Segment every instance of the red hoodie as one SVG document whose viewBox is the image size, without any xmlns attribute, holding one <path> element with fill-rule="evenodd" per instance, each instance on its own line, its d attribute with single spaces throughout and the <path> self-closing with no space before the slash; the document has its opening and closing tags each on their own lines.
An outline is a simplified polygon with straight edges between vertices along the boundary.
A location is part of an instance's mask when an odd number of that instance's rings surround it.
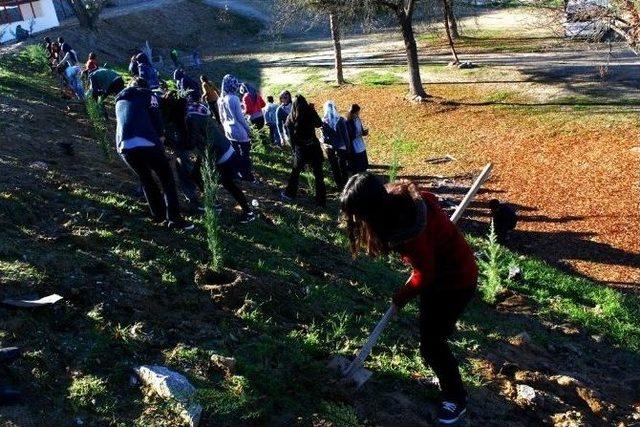
<svg viewBox="0 0 640 427">
<path fill-rule="evenodd" d="M 428 289 L 441 290 L 457 290 L 474 289 L 477 284 L 478 269 L 473 252 L 456 225 L 452 223 L 439 204 L 436 197 L 428 192 L 422 192 L 421 195 L 426 205 L 427 216 L 425 228 L 420 234 L 411 240 L 401 244 L 396 249 L 402 257 L 405 262 L 413 267 L 413 272 L 407 283 L 397 290 L 392 301 L 400 308 L 423 291 Z"/>
<path fill-rule="evenodd" d="M 242 102 L 244 109 L 245 114 L 249 115 L 253 118 L 259 117 L 262 113 L 262 108 L 266 106 L 264 99 L 258 94 L 255 101 L 251 99 L 250 93 L 246 93 L 242 98 Z"/>
</svg>

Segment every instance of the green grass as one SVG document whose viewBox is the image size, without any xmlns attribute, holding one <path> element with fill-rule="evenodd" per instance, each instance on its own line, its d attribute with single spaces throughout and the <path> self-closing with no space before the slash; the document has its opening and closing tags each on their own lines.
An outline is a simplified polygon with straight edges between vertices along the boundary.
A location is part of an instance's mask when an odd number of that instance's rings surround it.
<svg viewBox="0 0 640 427">
<path fill-rule="evenodd" d="M 39 421 L 83 419 L 87 425 L 175 425 L 171 406 L 129 385 L 133 367 L 142 364 L 163 364 L 186 375 L 198 390 L 198 399 L 205 409 L 203 425 L 327 423 L 348 426 L 363 425 L 362 411 L 372 417 L 385 406 L 384 396 L 391 390 L 403 393 L 420 407 L 427 407 L 430 397 L 413 378 L 431 373 L 421 360 L 418 347 L 417 303 L 413 302 L 388 327 L 367 363 L 375 377 L 362 394 L 337 394 L 333 375 L 325 366 L 332 354 L 353 355 L 384 311 L 395 288 L 405 282 L 409 272 L 395 257 L 350 259 L 345 232 L 337 227 L 338 203 L 334 196 L 326 210 L 314 209 L 311 189 L 302 186 L 297 204 L 282 204 L 275 199 L 290 170 L 290 153 L 266 149 L 257 144 L 254 164 L 264 183 L 260 189 L 244 187 L 250 197 L 260 197 L 260 205 L 272 223 L 259 220 L 244 226 L 237 225 L 231 202 L 222 191 L 224 210 L 218 219 L 227 265 L 249 275 L 238 290 L 215 298 L 194 284 L 195 268 L 211 259 L 204 218 L 193 218 L 199 228 L 190 235 L 155 226 L 146 219 L 144 202 L 132 194 L 135 185 L 122 165 L 107 164 L 97 156 L 87 156 L 88 169 L 75 170 L 53 164 L 48 172 L 39 175 L 25 168 L 21 158 L 4 157 L 0 193 L 0 279 L 2 296 L 33 292 L 43 295 L 56 292 L 66 298 L 51 309 L 35 311 L 12 311 L 0 305 L 0 346 L 18 342 L 30 352 L 8 371 L 6 381 L 18 384 L 28 382 L 29 412 Z M 494 262 L 502 286 L 530 297 L 536 306 L 534 315 L 502 315 L 492 306 L 476 299 L 460 321 L 460 332 L 453 337 L 454 351 L 461 356 L 464 379 L 472 389 L 486 385 L 470 358 L 485 359 L 508 338 L 526 329 L 539 345 L 571 339 L 547 329 L 543 322 L 569 322 L 600 336 L 617 350 L 632 352 L 630 368 L 637 368 L 640 349 L 640 299 L 569 274 L 538 260 L 489 243 L 484 237 L 468 236 L 476 251 L 495 253 Z M 210 362 L 213 354 L 236 358 L 236 372 L 222 373 Z M 502 274 L 511 264 L 522 268 L 523 280 L 507 282 Z M 17 90 L 19 95 L 32 98 L 48 77 L 33 77 L 29 91 Z M 414 143 L 398 137 L 397 152 L 411 152 Z M 7 177 L 20 177 L 19 191 L 13 185 Z M 17 76 L 19 69 L 11 65 L 6 71 Z M 488 283 L 486 274 L 481 284 L 485 290 Z"/>
<path fill-rule="evenodd" d="M 367 86 L 385 86 L 390 85 L 401 84 L 404 82 L 403 78 L 392 72 L 386 72 L 366 71 L 358 74 L 357 77 L 357 83 Z"/>
</svg>

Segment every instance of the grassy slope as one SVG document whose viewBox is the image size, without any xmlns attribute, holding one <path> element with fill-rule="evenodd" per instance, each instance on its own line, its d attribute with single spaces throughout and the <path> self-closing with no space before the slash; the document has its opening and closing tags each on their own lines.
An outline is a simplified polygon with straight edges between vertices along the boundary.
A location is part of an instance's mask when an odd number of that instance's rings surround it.
<svg viewBox="0 0 640 427">
<path fill-rule="evenodd" d="M 0 414 L 0 419 L 38 425 L 52 419 L 67 425 L 77 416 L 92 423 L 174 424 L 169 406 L 129 385 L 132 366 L 159 362 L 185 373 L 198 388 L 207 425 L 310 423 L 325 420 L 341 425 L 358 425 L 366 420 L 386 426 L 423 419 L 428 396 L 417 381 L 428 374 L 417 351 L 416 307 L 412 304 L 388 330 L 368 363 L 376 377 L 357 395 L 337 388 L 324 363 L 332 353 L 353 354 L 384 309 L 394 287 L 406 278 L 406 270 L 395 260 L 351 260 L 345 249 L 345 236 L 336 226 L 337 204 L 332 200 L 326 212 L 317 211 L 304 201 L 298 206 L 277 203 L 277 190 L 286 177 L 288 158 L 284 153 L 256 153 L 256 167 L 267 182 L 264 188 L 248 190 L 274 225 L 260 221 L 244 227 L 236 226 L 229 208 L 223 216 L 225 249 L 229 266 L 248 274 L 241 286 L 214 298 L 194 284 L 194 270 L 208 258 L 202 227 L 193 234 L 182 234 L 155 227 L 145 220 L 143 202 L 132 195 L 136 184 L 120 162 L 105 160 L 98 146 L 88 138 L 76 138 L 77 158 L 69 160 L 43 145 L 87 130 L 82 114 L 62 114 L 67 106 L 56 98 L 51 78 L 34 73 L 33 59 L 24 57 L 3 61 L 0 80 L 2 106 L 18 106 L 20 111 L 2 115 L 1 140 L 10 142 L 0 156 L 4 171 L 0 180 L 0 220 L 3 231 L 0 246 L 0 297 L 58 292 L 66 299 L 54 307 L 34 311 L 0 308 L 0 344 L 24 346 L 27 355 L 7 372 L 9 381 L 19 384 L 31 401 L 27 409 L 17 409 Z M 484 425 L 499 419 L 534 424 L 550 416 L 552 412 L 521 408 L 499 392 L 502 382 L 488 367 L 509 359 L 524 369 L 557 373 L 574 371 L 619 408 L 610 415 L 619 421 L 630 414 L 633 395 L 624 395 L 622 384 L 609 384 L 609 364 L 637 373 L 640 340 L 638 299 L 565 275 L 543 263 L 504 251 L 502 269 L 515 262 L 524 268 L 524 280 L 509 284 L 525 302 L 525 312 L 496 308 L 476 301 L 464 318 L 454 344 L 457 351 L 470 359 L 462 368 L 472 387 L 472 421 Z M 530 349 L 513 347 L 507 339 L 526 329 L 544 354 L 529 361 Z M 233 356 L 238 360 L 237 374 L 226 377 L 208 361 L 212 353 Z M 602 421 L 583 402 L 567 400 L 566 408 L 576 408 L 589 421 Z M 552 327 L 567 320 L 577 327 L 578 335 L 570 336 Z M 54 118 L 63 135 L 48 135 L 45 130 Z M 47 171 L 29 167 L 35 159 L 48 162 Z M 567 362 L 573 345 L 584 361 Z M 599 335 L 603 340 L 597 344 L 588 335 Z M 22 111 L 36 115 L 21 121 Z M 547 353 L 549 343 L 560 351 Z M 473 239 L 479 248 L 484 241 Z"/>
</svg>

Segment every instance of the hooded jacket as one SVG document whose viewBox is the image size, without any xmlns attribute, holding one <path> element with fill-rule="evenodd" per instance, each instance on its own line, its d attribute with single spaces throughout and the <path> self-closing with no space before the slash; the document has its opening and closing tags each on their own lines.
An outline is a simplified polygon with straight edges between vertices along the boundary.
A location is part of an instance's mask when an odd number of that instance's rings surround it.
<svg viewBox="0 0 640 427">
<path fill-rule="evenodd" d="M 202 150 L 208 147 L 212 149 L 217 164 L 221 164 L 226 161 L 233 155 L 234 151 L 229 141 L 219 130 L 210 114 L 209 110 L 205 105 L 198 103 L 193 103 L 188 106 L 186 114 L 186 122 L 188 131 L 189 145 L 195 148 Z"/>
<path fill-rule="evenodd" d="M 116 144 L 118 152 L 128 149 L 126 142 L 135 138 L 141 138 L 152 143 L 158 147 L 162 146 L 160 138 L 164 133 L 163 125 L 157 96 L 150 90 L 145 88 L 129 87 L 116 96 L 115 113 L 117 121 L 116 136 Z"/>
<path fill-rule="evenodd" d="M 418 209 L 418 213 L 422 212 L 421 224 L 418 230 L 412 230 L 412 236 L 403 236 L 396 239 L 398 243 L 394 248 L 401 256 L 403 260 L 413 268 L 411 276 L 406 284 L 397 290 L 392 300 L 400 309 L 410 300 L 426 291 L 438 291 L 475 289 L 477 284 L 478 270 L 473 251 L 458 228 L 450 220 L 439 204 L 435 196 L 428 192 L 421 192 L 421 199 L 415 203 L 423 203 L 424 210 Z"/>
<path fill-rule="evenodd" d="M 146 81 L 150 89 L 153 90 L 159 88 L 160 84 L 158 71 L 154 68 L 149 59 L 144 53 L 141 53 L 136 56 L 136 60 L 138 64 L 138 76 Z"/>
<path fill-rule="evenodd" d="M 173 78 L 176 82 L 177 88 L 181 91 L 185 92 L 189 91 L 188 97 L 193 101 L 197 101 L 201 99 L 202 95 L 201 89 L 199 84 L 185 73 L 179 69 L 174 72 Z"/>
<path fill-rule="evenodd" d="M 240 142 L 246 142 L 250 141 L 250 128 L 244 116 L 240 100 L 237 95 L 239 84 L 236 78 L 230 75 L 226 75 L 223 79 L 222 86 L 222 94 L 218 101 L 219 114 L 226 136 L 229 140 Z"/>
</svg>

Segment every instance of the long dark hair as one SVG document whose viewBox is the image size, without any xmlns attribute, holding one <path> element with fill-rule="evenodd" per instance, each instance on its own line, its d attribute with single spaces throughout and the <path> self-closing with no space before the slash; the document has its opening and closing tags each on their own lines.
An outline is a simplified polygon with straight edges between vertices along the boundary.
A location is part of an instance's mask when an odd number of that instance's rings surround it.
<svg viewBox="0 0 640 427">
<path fill-rule="evenodd" d="M 310 116 L 311 108 L 305 97 L 303 95 L 297 94 L 293 100 L 292 105 L 292 109 L 290 115 L 292 121 L 297 122 L 305 119 Z"/>
<path fill-rule="evenodd" d="M 347 229 L 351 250 L 354 256 L 362 249 L 370 256 L 376 256 L 390 252 L 396 243 L 395 237 L 399 235 L 406 236 L 411 234 L 416 227 L 419 213 L 420 196 L 415 185 L 408 181 L 401 181 L 385 186 L 381 180 L 371 173 L 362 173 L 351 177 L 347 183 L 341 195 L 341 210 L 347 224 Z"/>
</svg>

